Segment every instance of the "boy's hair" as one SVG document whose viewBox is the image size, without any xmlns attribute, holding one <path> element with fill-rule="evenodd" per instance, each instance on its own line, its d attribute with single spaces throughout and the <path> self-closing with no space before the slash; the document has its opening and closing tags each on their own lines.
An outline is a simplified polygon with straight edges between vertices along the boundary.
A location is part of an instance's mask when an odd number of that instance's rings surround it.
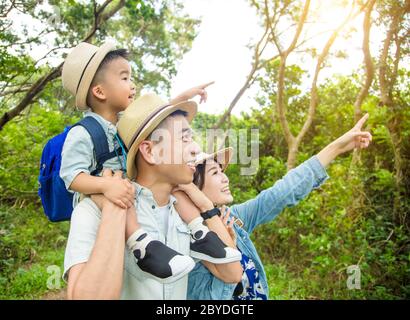
<svg viewBox="0 0 410 320">
<path fill-rule="evenodd" d="M 87 96 L 87 105 L 90 106 L 89 101 L 90 96 L 91 92 L 91 88 L 94 86 L 103 79 L 104 74 L 104 70 L 109 63 L 119 58 L 123 58 L 127 60 L 129 60 L 129 53 L 127 49 L 121 48 L 108 52 L 107 54 L 101 62 L 98 68 L 90 85 Z"/>
<path fill-rule="evenodd" d="M 122 48 L 121 49 L 117 49 L 109 52 L 107 54 L 101 62 L 96 72 L 95 76 L 97 76 L 100 71 L 110 62 L 116 59 L 121 57 L 127 60 L 129 59 L 129 53 L 126 49 Z"/>
</svg>

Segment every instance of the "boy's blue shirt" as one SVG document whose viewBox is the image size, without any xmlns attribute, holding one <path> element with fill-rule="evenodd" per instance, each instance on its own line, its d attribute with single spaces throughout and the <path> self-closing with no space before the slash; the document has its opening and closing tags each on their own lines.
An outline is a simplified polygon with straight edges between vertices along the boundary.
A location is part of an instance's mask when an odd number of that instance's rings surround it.
<svg viewBox="0 0 410 320">
<path fill-rule="evenodd" d="M 64 144 L 61 156 L 60 176 L 64 182 L 67 189 L 71 192 L 73 192 L 69 187 L 77 175 L 82 172 L 89 174 L 96 169 L 96 159 L 93 144 L 90 135 L 84 127 L 80 126 L 76 126 L 69 131 Z M 96 113 L 90 111 L 84 112 L 84 117 L 89 116 L 93 117 L 100 123 L 106 134 L 109 148 L 110 153 L 119 147 L 115 137 L 117 130 L 115 125 Z M 109 168 L 113 170 L 122 170 L 123 156 L 119 156 L 108 160 L 104 164 L 103 168 Z M 75 193 L 73 201 L 73 208 L 78 202 L 79 198 L 79 194 Z"/>
</svg>

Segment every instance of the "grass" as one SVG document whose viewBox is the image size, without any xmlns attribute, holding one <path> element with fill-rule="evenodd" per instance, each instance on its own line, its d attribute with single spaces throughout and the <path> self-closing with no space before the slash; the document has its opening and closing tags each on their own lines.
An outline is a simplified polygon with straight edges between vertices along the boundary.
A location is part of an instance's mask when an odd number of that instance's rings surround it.
<svg viewBox="0 0 410 320">
<path fill-rule="evenodd" d="M 61 278 L 63 268 L 64 252 L 69 226 L 68 222 L 58 223 L 52 223 L 47 220 L 41 209 L 33 205 L 24 208 L 12 207 L 5 205 L 0 205 L 0 275 L 0 299 L 39 299 L 47 292 L 64 288 L 65 284 Z"/>
<path fill-rule="evenodd" d="M 270 299 L 275 300 L 283 300 L 304 299 L 308 298 L 307 293 L 303 286 L 304 282 L 302 279 L 294 277 L 294 274 L 293 274 L 287 270 L 286 266 L 282 265 L 277 265 L 269 264 L 265 266 L 265 270 L 268 278 L 269 290 L 269 295 Z"/>
<path fill-rule="evenodd" d="M 332 299 L 364 299 L 364 292 L 359 290 L 349 290 L 346 285 L 347 275 L 342 274 L 336 279 L 332 283 L 328 283 L 328 279 L 319 277 L 312 273 L 311 269 L 306 269 L 302 272 L 298 273 L 289 270 L 289 268 L 284 264 L 278 263 L 280 264 L 265 264 L 265 270 L 267 275 L 269 288 L 269 297 L 273 300 L 309 300 Z"/>
<path fill-rule="evenodd" d="M 48 222 L 41 209 L 34 205 L 18 207 L 0 204 L 0 299 L 42 299 L 48 296 L 52 299 L 58 297 L 65 285 L 61 278 L 63 270 L 64 252 L 69 229 L 69 222 L 55 223 Z M 347 275 L 344 269 L 339 271 L 328 270 L 326 274 L 322 274 L 311 265 L 300 265 L 302 258 L 299 262 L 288 259 L 272 260 L 271 255 L 259 248 L 264 262 L 268 279 L 270 299 L 290 300 L 295 299 L 398 299 L 403 298 L 392 293 L 388 286 L 379 284 L 380 280 L 373 287 L 366 288 L 366 273 L 362 279 L 364 288 L 360 290 L 348 290 L 346 285 Z"/>
</svg>

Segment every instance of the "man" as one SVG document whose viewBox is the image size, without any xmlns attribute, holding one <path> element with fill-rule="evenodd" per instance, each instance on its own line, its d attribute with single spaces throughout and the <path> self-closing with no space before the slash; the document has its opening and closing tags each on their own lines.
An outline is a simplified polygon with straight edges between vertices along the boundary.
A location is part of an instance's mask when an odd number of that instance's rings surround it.
<svg viewBox="0 0 410 320">
<path fill-rule="evenodd" d="M 134 242 L 144 240 L 133 238 L 133 226 L 136 222 L 135 216 L 138 211 L 138 222 L 150 236 L 175 250 L 175 257 L 189 254 L 191 250 L 191 231 L 174 209 L 175 199 L 170 192 L 178 185 L 192 182 L 195 167 L 194 163 L 197 155 L 200 151 L 199 146 L 192 140 L 192 131 L 189 125 L 196 113 L 197 108 L 196 103 L 188 101 L 173 105 L 165 104 L 157 95 L 150 94 L 141 97 L 128 107 L 118 124 L 118 131 L 128 151 L 127 158 L 127 174 L 131 181 L 135 179 L 136 197 L 136 208 L 121 209 L 102 196 L 93 196 L 94 203 L 90 198 L 84 199 L 73 212 L 69 237 L 66 250 L 64 278 L 68 280 L 68 299 L 115 299 L 119 298 L 130 299 L 186 299 L 187 291 L 187 275 L 172 283 L 165 284 L 147 277 L 144 272 L 134 261 L 133 254 L 125 248 L 125 239 L 131 250 Z M 214 271 L 223 281 L 237 283 L 242 274 L 238 272 L 239 261 L 225 264 L 214 264 Z M 104 175 L 113 179 L 121 179 L 120 172 L 113 175 L 105 170 Z M 234 256 L 233 249 L 225 246 L 223 254 Z M 198 239 L 203 241 L 209 238 L 204 232 Z M 139 256 L 143 257 L 146 252 L 140 249 Z M 219 242 L 214 238 L 210 237 L 210 241 Z"/>
</svg>

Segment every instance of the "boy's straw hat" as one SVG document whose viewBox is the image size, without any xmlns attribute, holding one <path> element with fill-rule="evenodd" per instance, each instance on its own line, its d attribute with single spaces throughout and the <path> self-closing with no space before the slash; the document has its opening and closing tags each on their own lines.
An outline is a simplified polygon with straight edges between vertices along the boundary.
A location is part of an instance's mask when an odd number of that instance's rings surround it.
<svg viewBox="0 0 410 320">
<path fill-rule="evenodd" d="M 75 105 L 79 110 L 84 111 L 89 108 L 86 103 L 87 94 L 95 74 L 100 64 L 108 52 L 115 50 L 115 46 L 113 43 L 107 42 L 99 47 L 86 42 L 82 42 L 75 47 L 68 55 L 65 60 L 62 71 L 62 81 L 63 87 L 73 94 L 75 97 Z"/>
</svg>

